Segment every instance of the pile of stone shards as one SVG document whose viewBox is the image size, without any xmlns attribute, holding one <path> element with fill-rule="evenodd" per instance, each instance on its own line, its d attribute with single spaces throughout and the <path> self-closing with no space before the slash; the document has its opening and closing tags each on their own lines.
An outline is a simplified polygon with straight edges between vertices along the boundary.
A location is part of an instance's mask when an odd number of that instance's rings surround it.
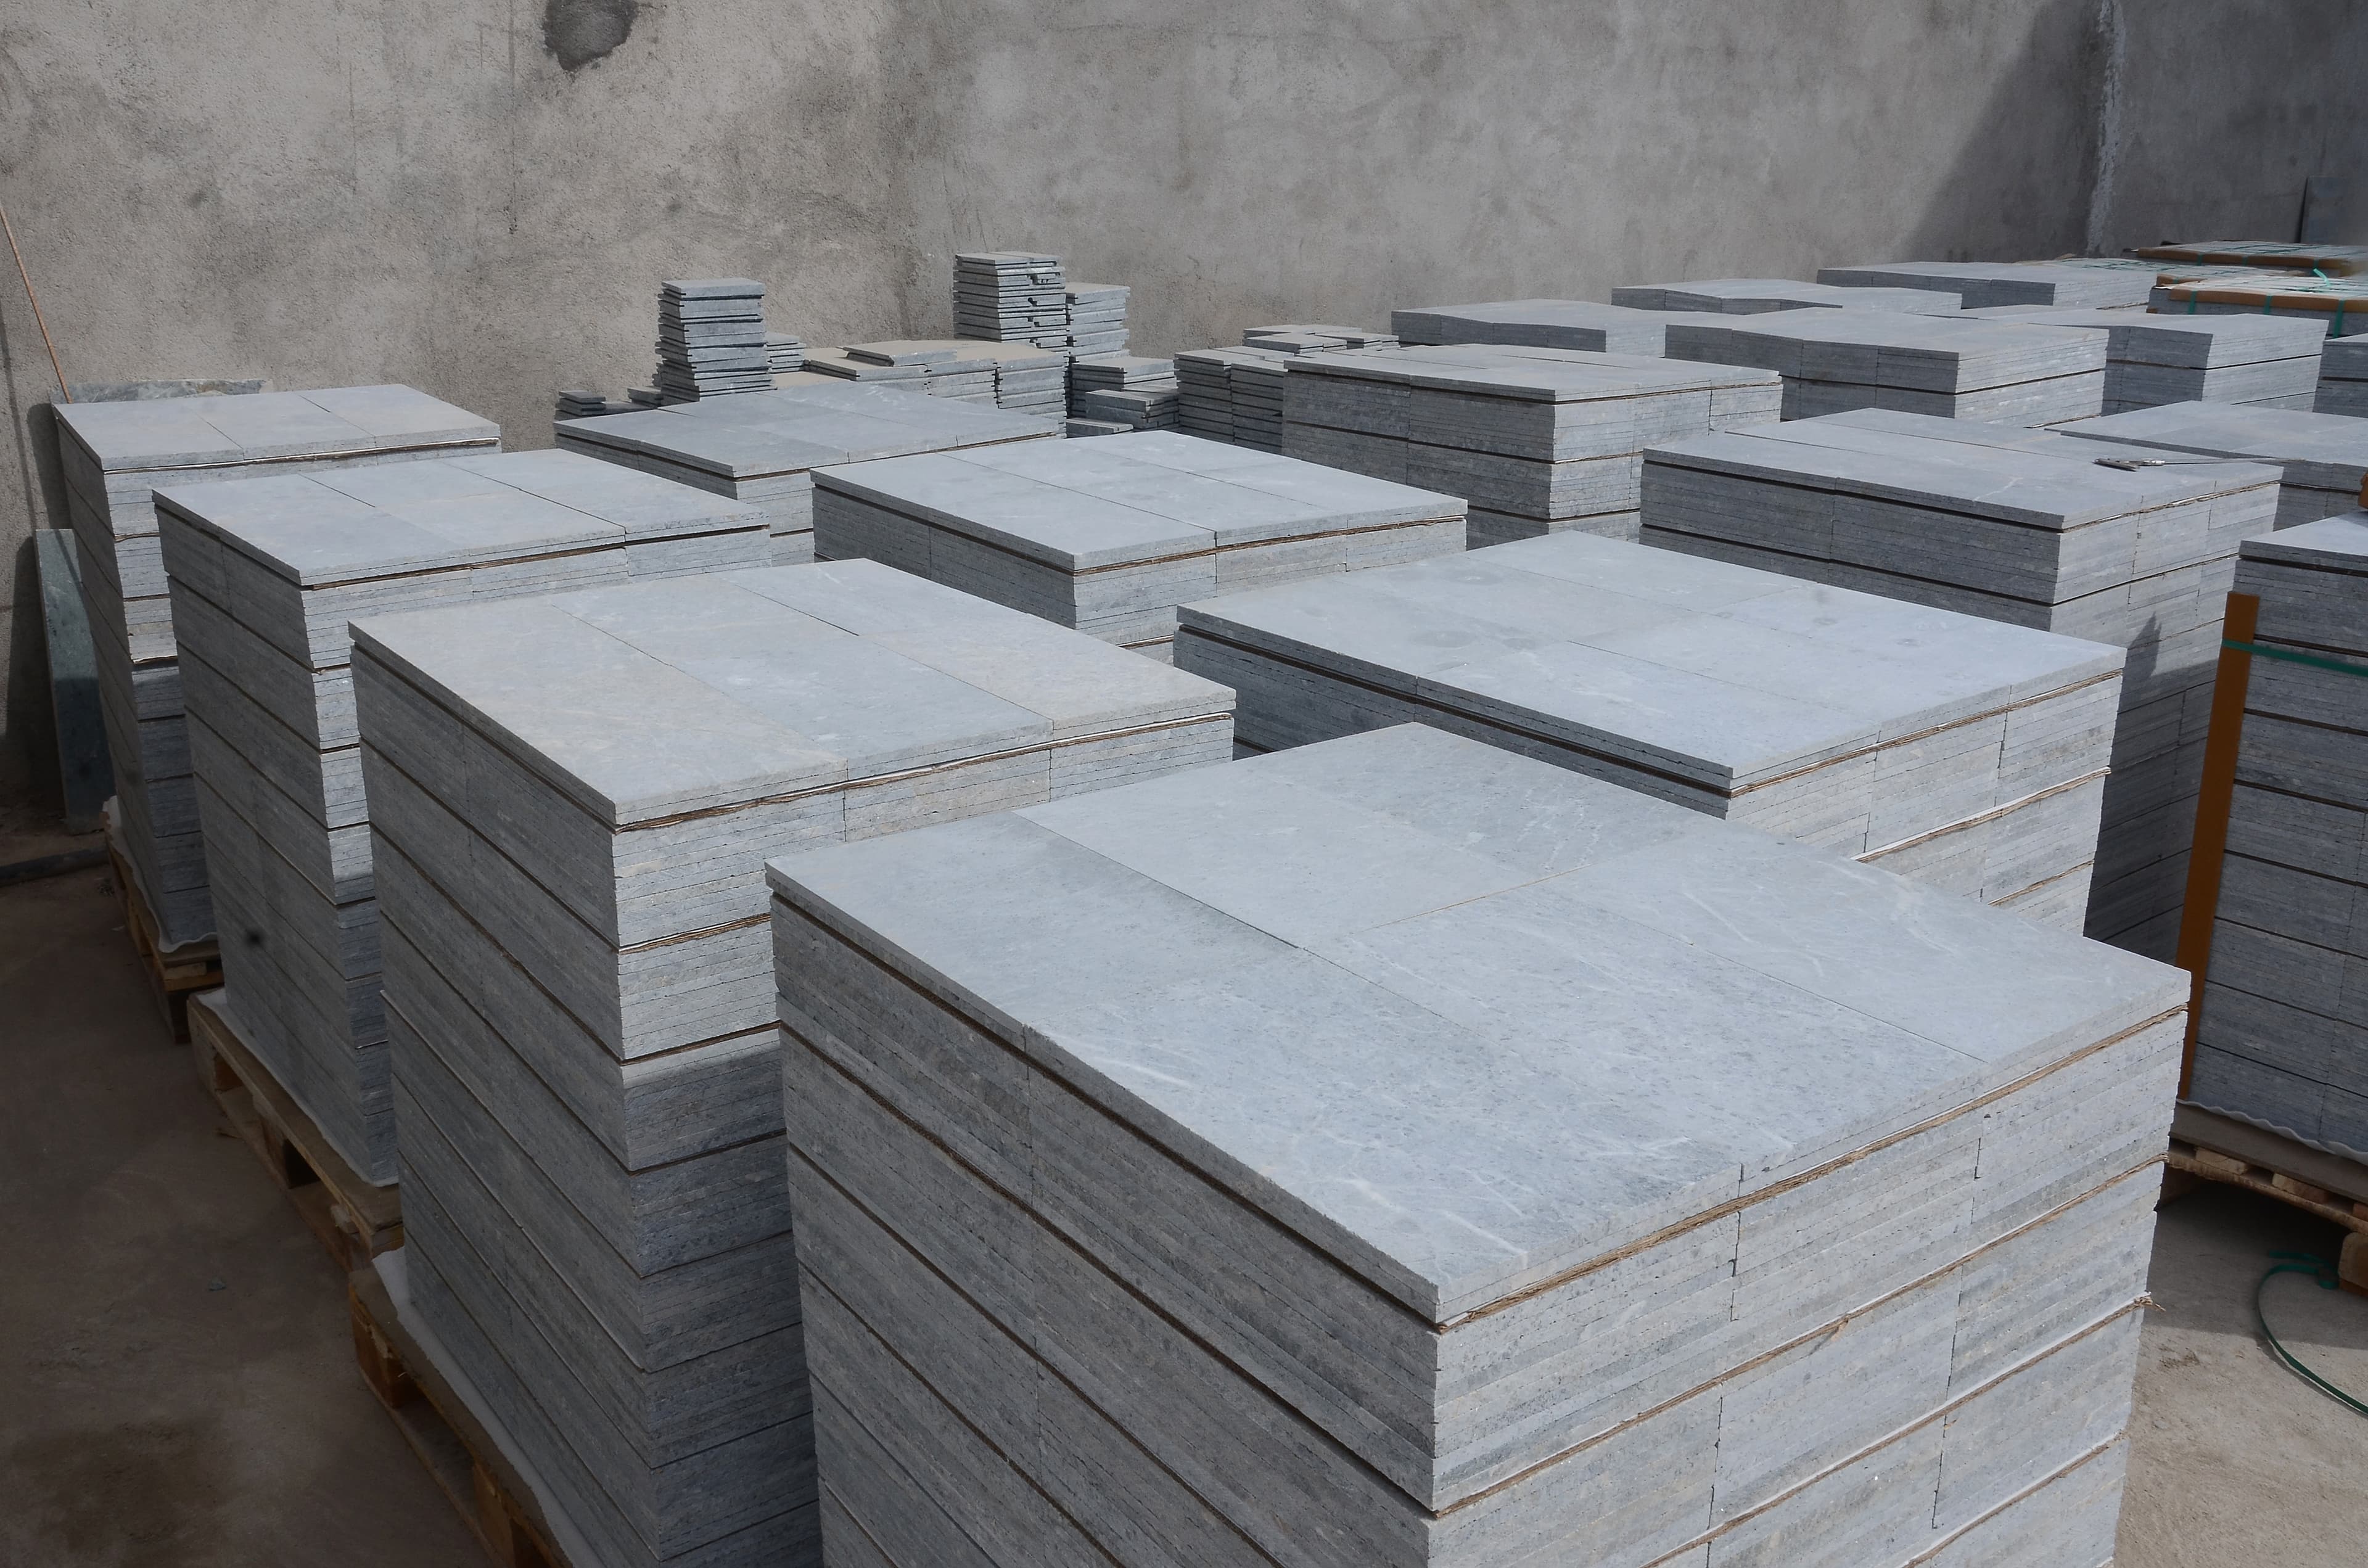
<svg viewBox="0 0 2368 1568">
<path fill-rule="evenodd" d="M 2247 541 L 2237 573 L 2237 591 L 2260 599 L 2244 710 L 2220 889 L 2188 1096 L 2202 1106 L 2263 1125 L 2356 1160 L 2368 1160 L 2368 1014 L 2359 979 L 2368 963 L 2368 515 L 2353 512 Z"/>
<path fill-rule="evenodd" d="M 358 617 L 765 564 L 770 549 L 765 516 L 754 506 L 565 453 L 544 451 L 393 464 L 160 489 L 156 498 L 222 965 L 244 1040 L 358 1174 L 378 1183 L 395 1179 L 395 1151 L 369 826 L 349 665 L 348 621 Z"/>
<path fill-rule="evenodd" d="M 165 571 L 152 491 L 158 488 L 499 450 L 499 431 L 493 423 L 404 386 L 373 386 L 302 392 L 56 404 L 60 462 L 70 524 L 76 539 L 116 790 L 117 824 L 123 852 L 165 944 L 178 948 L 214 933 Z"/>
<path fill-rule="evenodd" d="M 2281 528 L 2357 509 L 2368 477 L 2368 424 L 2342 415 L 2284 408 L 2194 403 L 2141 409 L 2065 426 L 2063 433 L 2152 451 L 2139 453 L 2136 461 L 2151 458 L 2171 468 L 2207 468 L 2216 460 L 2267 463 L 2283 471 L 2276 525 Z"/>
<path fill-rule="evenodd" d="M 361 620 L 354 628 L 353 673 L 374 843 L 411 1301 L 454 1366 L 605 1563 L 739 1568 L 816 1562 L 814 1465 L 786 1176 L 764 858 L 1052 800 L 1229 756 L 1229 692 L 1085 637 L 866 562 L 731 573 Z"/>
<path fill-rule="evenodd" d="M 1271 751 L 1417 720 L 1958 892 L 2078 934 L 2085 917 L 2124 655 L 2118 648 L 1618 540 L 1565 532 L 1461 557 L 1246 592 L 1182 607 L 1175 648 L 1178 665 L 1235 687 L 1239 744 Z"/>
<path fill-rule="evenodd" d="M 1637 483 L 1643 449 L 1662 441 L 1774 420 L 1781 392 L 1777 379 L 1764 371 L 1729 369 L 1649 358 L 1518 347 L 1467 345 L 1303 354 L 1287 361 L 1282 450 L 1311 461 L 1466 497 L 1474 547 L 1568 529 L 1634 539 L 1636 529 Z"/>
<path fill-rule="evenodd" d="M 2165 958 L 2176 943 L 2226 600 L 2240 541 L 2271 529 L 2277 504 L 2276 469 L 2248 463 L 2123 468 L 2157 454 L 2055 433 L 1872 411 L 1701 437 L 1646 452 L 1643 483 L 1644 542 L 2119 646 L 2128 650 L 2087 926 L 2089 936 Z"/>
<path fill-rule="evenodd" d="M 848 465 L 818 472 L 814 502 L 815 549 L 823 559 L 869 558 L 1165 660 L 1180 603 L 1242 588 L 1463 551 L 1466 537 L 1461 499 L 1172 433 L 1126 434 L 1085 449 L 1071 443 L 1021 445 Z"/>
<path fill-rule="evenodd" d="M 2183 1024 L 2183 975 L 1932 888 L 1434 730 L 1407 725 L 1021 811 L 771 862 L 790 1162 L 826 1552 L 834 1564 L 1294 1564 L 1364 1568 L 1489 1563 L 2102 1562 L 2112 1549 L 2156 1195 Z"/>
<path fill-rule="evenodd" d="M 1918 317 L 1878 310 L 1771 313 L 1727 324 L 1702 322 L 1674 325 L 1666 334 L 1670 358 L 1765 369 L 1784 377 L 1783 417 L 1789 420 L 1860 409 L 1882 409 L 1970 420 L 2034 426 L 2093 416 L 2102 411 L 2107 345 L 2101 335 L 2067 328 L 1966 317 Z"/>
<path fill-rule="evenodd" d="M 812 470 L 831 464 L 992 443 L 1057 437 L 1059 427 L 1042 419 L 952 400 L 923 398 L 894 385 L 808 385 L 558 424 L 553 436 L 558 447 L 760 506 L 771 518 L 776 565 L 812 560 Z"/>
</svg>

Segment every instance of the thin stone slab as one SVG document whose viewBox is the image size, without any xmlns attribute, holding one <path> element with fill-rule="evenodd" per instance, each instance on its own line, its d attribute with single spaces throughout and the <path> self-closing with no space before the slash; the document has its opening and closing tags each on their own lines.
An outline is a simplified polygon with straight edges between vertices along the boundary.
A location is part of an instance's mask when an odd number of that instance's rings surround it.
<svg viewBox="0 0 2368 1568">
<path fill-rule="evenodd" d="M 1914 287 L 1838 287 L 1828 281 L 1806 282 L 1776 278 L 1727 278 L 1673 284 L 1630 285 L 1613 289 L 1611 303 L 1634 309 L 1705 312 L 1732 314 L 1754 314 L 1819 307 L 1862 312 L 1935 315 L 1954 313 L 1960 307 L 1955 294 Z"/>
<path fill-rule="evenodd" d="M 1885 264 L 1821 267 L 1818 281 L 1846 287 L 1923 290 L 1959 297 L 1966 310 L 2002 306 L 2050 306 L 2096 308 L 2144 306 L 2151 285 L 2149 275 L 2140 271 L 2046 263 L 1904 262 Z"/>
<path fill-rule="evenodd" d="M 1711 312 L 1645 309 L 1586 301 L 1527 300 L 1394 310 L 1391 325 L 1401 342 L 1409 345 L 1501 344 L 1658 357 L 1666 354 L 1666 334 L 1672 322 L 1690 321 Z"/>
<path fill-rule="evenodd" d="M 2296 410 L 2198 403 L 2132 411 L 2062 426 L 2066 434 L 2174 453 L 2272 463 L 2283 471 L 2277 522 L 2280 528 L 2356 510 L 2368 472 L 2368 426 L 2345 416 Z"/>
</svg>

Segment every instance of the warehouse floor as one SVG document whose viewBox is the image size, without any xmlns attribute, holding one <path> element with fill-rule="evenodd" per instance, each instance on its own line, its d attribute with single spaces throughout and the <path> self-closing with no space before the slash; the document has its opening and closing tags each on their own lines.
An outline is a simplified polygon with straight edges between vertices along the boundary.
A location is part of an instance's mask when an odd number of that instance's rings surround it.
<svg viewBox="0 0 2368 1568">
<path fill-rule="evenodd" d="M 479 1550 L 355 1371 L 341 1285 L 333 1266 L 245 1147 L 222 1128 L 184 1051 L 171 1047 L 133 959 L 105 871 L 90 870 L 0 889 L 0 1042 L 15 1085 L 0 1112 L 0 1562 L 27 1568 L 263 1568 L 336 1562 L 353 1568 L 470 1564 Z M 2139 1380 L 2131 1480 L 2118 1568 L 2311 1568 L 2356 1558 L 2368 1516 L 2368 1424 L 2271 1362 L 2254 1331 L 2253 1290 L 2274 1249 L 2334 1253 L 2336 1229 L 2272 1201 L 2214 1187 L 2163 1210 Z M 2292 1348 L 2345 1387 L 2368 1394 L 2368 1302 L 2289 1275 L 2269 1288 L 2271 1320 Z M 0 831 L 0 863 L 88 843 Z"/>
</svg>

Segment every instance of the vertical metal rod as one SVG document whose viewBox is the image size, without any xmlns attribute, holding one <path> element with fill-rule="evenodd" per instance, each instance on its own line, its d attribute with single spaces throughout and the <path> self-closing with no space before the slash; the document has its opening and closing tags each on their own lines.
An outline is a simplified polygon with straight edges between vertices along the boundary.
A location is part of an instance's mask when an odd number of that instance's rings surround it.
<svg viewBox="0 0 2368 1568">
<path fill-rule="evenodd" d="M 0 205 L 0 231 L 4 231 L 40 331 L 51 359 L 62 399 L 68 403 L 73 402 L 57 354 L 19 249 L 4 205 Z"/>
</svg>

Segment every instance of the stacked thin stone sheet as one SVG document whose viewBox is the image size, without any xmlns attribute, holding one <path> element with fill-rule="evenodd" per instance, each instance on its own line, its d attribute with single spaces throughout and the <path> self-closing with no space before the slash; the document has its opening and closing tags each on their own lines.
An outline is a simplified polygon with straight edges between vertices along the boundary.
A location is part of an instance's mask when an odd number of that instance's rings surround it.
<svg viewBox="0 0 2368 1568">
<path fill-rule="evenodd" d="M 963 358 L 991 361 L 995 368 L 995 406 L 1013 412 L 1056 419 L 1064 415 L 1066 404 L 1068 356 L 1058 349 L 1044 349 L 1029 343 L 956 339 Z"/>
<path fill-rule="evenodd" d="M 1272 751 L 1417 720 L 1770 833 L 1821 846 L 2078 934 L 2083 926 L 2120 692 L 2122 649 L 1622 541 L 1565 532 L 1455 558 L 1260 589 L 1183 606 L 1176 639 L 1177 665 L 1235 687 L 1238 744 Z"/>
<path fill-rule="evenodd" d="M 1264 451 L 1279 452 L 1282 449 L 1285 373 L 1295 356 L 1279 349 L 1246 346 L 1229 353 L 1227 371 L 1235 443 Z"/>
<path fill-rule="evenodd" d="M 2283 269 L 2337 278 L 2368 271 L 2368 246 L 2260 241 L 2205 241 L 2165 244 L 2135 249 L 2135 256 L 2151 262 L 2216 265 L 2258 269 Z"/>
<path fill-rule="evenodd" d="M 78 577 L 90 622 L 123 850 L 167 946 L 178 948 L 214 934 L 166 578 L 152 492 L 155 488 L 500 450 L 499 431 L 494 423 L 405 386 L 54 404 L 66 506 L 82 563 Z"/>
<path fill-rule="evenodd" d="M 347 629 L 359 617 L 766 564 L 770 548 L 767 519 L 757 507 L 569 454 L 541 450 L 160 488 L 155 496 L 180 651 L 190 750 L 225 976 L 247 1045 L 356 1171 L 379 1184 L 395 1179 L 395 1141 L 381 986 L 381 947 Z"/>
<path fill-rule="evenodd" d="M 974 346 L 962 340 L 894 340 L 846 346 L 838 352 L 809 355 L 805 366 L 809 370 L 836 379 L 860 381 L 888 381 L 924 394 L 989 404 L 996 403 L 997 364 L 995 359 L 971 351 Z"/>
<path fill-rule="evenodd" d="M 2128 650 L 2087 924 L 2089 936 L 2161 958 L 2175 947 L 2225 604 L 2239 542 L 2273 526 L 2276 470 L 2250 463 L 2122 470 L 2100 462 L 2151 457 L 2146 449 L 2021 428 L 1872 411 L 1702 437 L 1648 451 L 1642 483 L 1645 543 L 2120 646 Z"/>
<path fill-rule="evenodd" d="M 1687 311 L 1735 314 L 1765 313 L 1816 307 L 1915 314 L 1952 314 L 1960 309 L 1956 294 L 1916 288 L 1839 287 L 1831 283 L 1770 278 L 1727 278 L 1679 283 L 1622 286 L 1612 290 L 1612 304 L 1634 309 Z"/>
<path fill-rule="evenodd" d="M 880 1565 L 1587 1563 L 2100 1563 L 2112 1552 L 2156 1192 L 2183 1018 L 2184 976 L 1941 892 L 1458 737 L 1409 725 L 1023 811 L 771 862 L 793 1203 L 829 1561 Z"/>
<path fill-rule="evenodd" d="M 353 664 L 371 809 L 412 1301 L 604 1564 L 753 1568 L 818 1561 L 812 1449 L 788 1202 L 764 857 L 1061 798 L 1229 756 L 1229 692 L 1077 634 L 864 562 L 734 573 L 358 622 Z"/>
<path fill-rule="evenodd" d="M 1784 378 L 1783 417 L 1789 420 L 1860 409 L 1883 409 L 1953 418 L 2034 426 L 2093 416 L 2102 411 L 2107 342 L 2097 333 L 1961 316 L 1916 317 L 1875 310 L 1778 313 L 1747 321 L 1675 324 L 1667 333 L 1670 358 L 1777 370 Z"/>
<path fill-rule="evenodd" d="M 749 278 L 665 281 L 659 295 L 658 361 L 653 381 L 662 400 L 681 401 L 770 389 L 774 373 L 763 323 L 764 285 Z"/>
<path fill-rule="evenodd" d="M 2004 306 L 1970 312 L 1987 319 L 2100 331 L 2108 334 L 2103 413 L 2108 415 L 2175 403 L 2201 401 L 2309 409 L 2317 393 L 2323 347 L 2330 342 L 2314 324 L 2283 317 L 2163 314 L 2137 311 L 2067 309 L 2039 306 Z"/>
<path fill-rule="evenodd" d="M 818 473 L 814 512 L 816 550 L 824 559 L 869 558 L 1165 660 L 1181 602 L 1239 589 L 1463 551 L 1464 504 L 1457 498 L 1181 435 L 1143 432 L 1096 445 L 1022 445 L 848 465 Z"/>
<path fill-rule="evenodd" d="M 806 346 L 794 335 L 768 333 L 764 340 L 769 371 L 776 377 L 796 373 L 804 368 Z"/>
<path fill-rule="evenodd" d="M 2354 512 L 2246 542 L 2235 588 L 2260 599 L 2250 666 L 2222 878 L 2189 1094 L 2197 1104 L 2271 1128 L 2356 1160 L 2368 1160 L 2368 514 Z"/>
<path fill-rule="evenodd" d="M 1081 355 L 1123 354 L 1128 343 L 1127 312 L 1131 290 L 1127 286 L 1092 283 L 1069 283 L 1064 290 L 1073 354 Z"/>
<path fill-rule="evenodd" d="M 2282 408 L 2198 403 L 2136 410 L 2063 426 L 2067 435 L 2116 443 L 2134 449 L 2138 460 L 2152 457 L 2180 467 L 2208 467 L 2196 460 L 2222 459 L 2271 464 L 2283 472 L 2275 525 L 2281 528 L 2356 509 L 2368 477 L 2368 424 L 2340 415 Z"/>
<path fill-rule="evenodd" d="M 1531 300 L 1429 307 L 1392 312 L 1392 326 L 1400 341 L 1409 345 L 1495 344 L 1561 348 L 1660 357 L 1667 353 L 1666 334 L 1671 324 L 1700 321 L 1727 312 L 1651 310 L 1585 301 Z"/>
<path fill-rule="evenodd" d="M 1244 351 L 1220 348 L 1179 352 L 1173 360 L 1178 392 L 1178 426 L 1183 433 L 1223 441 L 1234 439 L 1233 408 L 1228 372 L 1229 358 Z"/>
<path fill-rule="evenodd" d="M 2134 269 L 2052 263 L 1906 262 L 1874 265 L 1820 267 L 1818 282 L 1844 287 L 1919 289 L 1958 297 L 1964 309 L 2025 305 L 2088 308 L 2144 307 L 2150 289 L 2147 273 Z"/>
<path fill-rule="evenodd" d="M 558 447 L 760 506 L 771 518 L 775 565 L 812 560 L 812 470 L 831 464 L 998 442 L 1054 437 L 1060 429 L 1044 419 L 942 399 L 931 399 L 894 386 L 816 384 L 557 425 L 553 437 Z"/>
<path fill-rule="evenodd" d="M 1180 420 L 1181 402 L 1176 368 L 1172 360 L 1109 353 L 1071 360 L 1069 413 L 1077 418 L 1117 423 L 1137 429 L 1170 429 Z"/>
<path fill-rule="evenodd" d="M 598 392 L 586 389 L 565 389 L 557 394 L 554 418 L 561 419 L 595 417 L 610 413 L 631 412 L 633 405 L 629 403 L 620 403 Z"/>
<path fill-rule="evenodd" d="M 1069 349 L 1071 329 L 1064 268 L 1061 257 L 1035 253 L 989 252 L 956 254 L 952 305 L 958 337 L 1025 342 L 1045 348 Z"/>
<path fill-rule="evenodd" d="M 2150 294 L 2150 309 L 2162 313 L 2240 313 L 2287 316 L 2317 323 L 2331 338 L 2368 333 L 2368 276 L 2318 277 L 2298 272 L 2274 271 L 2158 282 Z"/>
<path fill-rule="evenodd" d="M 1767 372 L 1679 364 L 1658 358 L 1521 347 L 1464 345 L 1304 355 L 1289 362 L 1282 449 L 1292 457 L 1465 497 L 1470 503 L 1469 537 L 1474 547 L 1568 529 L 1634 539 L 1641 451 L 1656 442 L 1774 420 L 1782 389 Z"/>
<path fill-rule="evenodd" d="M 1324 324 L 1278 324 L 1244 329 L 1243 347 L 1267 348 L 1286 355 L 1349 349 L 1391 347 L 1398 342 L 1395 335 Z"/>
<path fill-rule="evenodd" d="M 2368 418 L 2368 337 L 2328 339 L 2322 354 L 2321 373 L 2313 405 L 2314 412 Z"/>
</svg>

